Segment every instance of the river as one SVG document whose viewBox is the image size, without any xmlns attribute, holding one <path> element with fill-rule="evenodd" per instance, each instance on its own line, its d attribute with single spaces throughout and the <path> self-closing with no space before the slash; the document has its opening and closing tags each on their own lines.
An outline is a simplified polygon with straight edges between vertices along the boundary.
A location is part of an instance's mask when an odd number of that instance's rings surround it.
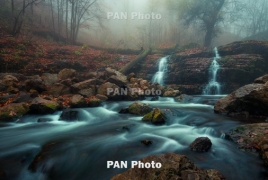
<svg viewBox="0 0 268 180">
<path fill-rule="evenodd" d="M 133 102 L 128 101 L 118 102 L 105 102 L 102 107 L 77 109 L 79 112 L 79 121 L 73 122 L 58 121 L 61 112 L 59 111 L 51 115 L 29 115 L 22 117 L 19 123 L 4 123 L 0 124 L 0 166 L 7 174 L 7 179 L 16 180 L 56 180 L 60 179 L 69 180 L 104 180 L 109 179 L 118 173 L 126 171 L 126 169 L 107 169 L 106 161 L 127 161 L 138 160 L 149 155 L 171 152 L 185 155 L 201 168 L 214 168 L 220 171 L 227 179 L 236 180 L 252 180 L 265 179 L 267 172 L 260 157 L 256 154 L 239 150 L 234 143 L 223 138 L 223 133 L 243 123 L 242 122 L 225 116 L 214 114 L 212 105 L 210 105 L 222 96 L 195 96 L 191 102 L 178 103 L 169 98 L 161 98 L 157 101 L 144 100 L 143 103 L 148 103 L 153 107 L 158 107 L 166 112 L 168 119 L 165 125 L 157 126 L 151 124 L 147 124 L 141 121 L 142 116 L 138 116 L 129 114 L 122 114 L 116 113 L 122 108 L 124 108 Z M 58 143 L 57 149 L 52 149 L 49 156 L 37 170 L 35 173 L 29 171 L 28 167 L 34 158 L 40 151 L 43 145 L 49 142 L 53 142 Z M 206 136 L 210 138 L 213 144 L 211 149 L 205 153 L 199 153 L 190 151 L 189 144 L 199 136 Z M 53 118 L 53 122 L 41 123 L 36 122 L 39 117 Z M 152 145 L 146 146 L 139 141 L 148 139 L 153 141 Z"/>
</svg>

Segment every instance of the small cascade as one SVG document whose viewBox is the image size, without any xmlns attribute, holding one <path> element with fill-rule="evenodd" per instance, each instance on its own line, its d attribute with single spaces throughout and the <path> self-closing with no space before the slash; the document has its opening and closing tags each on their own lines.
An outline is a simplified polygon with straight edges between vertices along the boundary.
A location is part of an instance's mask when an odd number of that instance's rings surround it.
<svg viewBox="0 0 268 180">
<path fill-rule="evenodd" d="M 158 71 L 153 77 L 152 82 L 154 83 L 156 82 L 160 84 L 160 85 L 164 85 L 164 80 L 165 74 L 167 71 L 168 64 L 168 60 L 170 56 L 165 56 L 167 57 L 162 57 L 159 62 Z"/>
<path fill-rule="evenodd" d="M 220 66 L 217 61 L 220 58 L 217 47 L 214 48 L 215 55 L 209 69 L 209 82 L 205 87 L 203 90 L 203 94 L 208 95 L 217 95 L 221 94 L 221 86 L 219 82 L 217 82 L 217 73 L 220 68 Z"/>
</svg>

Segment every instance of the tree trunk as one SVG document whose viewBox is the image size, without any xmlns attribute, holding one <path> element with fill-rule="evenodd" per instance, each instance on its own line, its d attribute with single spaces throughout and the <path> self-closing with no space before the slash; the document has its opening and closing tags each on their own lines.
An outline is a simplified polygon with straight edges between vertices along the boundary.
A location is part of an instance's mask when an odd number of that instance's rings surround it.
<svg viewBox="0 0 268 180">
<path fill-rule="evenodd" d="M 131 71 L 132 67 L 147 57 L 147 54 L 148 56 L 151 52 L 151 48 L 149 49 L 148 49 L 145 51 L 144 51 L 133 60 L 126 65 L 121 69 L 118 71 L 126 75 L 129 73 L 131 73 Z"/>
<path fill-rule="evenodd" d="M 67 42 L 69 37 L 68 34 L 68 12 L 69 14 L 68 9 L 68 0 L 66 0 L 66 21 L 65 19 L 66 23 L 65 21 L 66 25 L 66 44 Z"/>
<path fill-rule="evenodd" d="M 208 28 L 207 29 L 204 41 L 204 45 L 205 47 L 209 47 L 211 44 L 213 37 L 214 27 L 213 26 Z"/>
</svg>

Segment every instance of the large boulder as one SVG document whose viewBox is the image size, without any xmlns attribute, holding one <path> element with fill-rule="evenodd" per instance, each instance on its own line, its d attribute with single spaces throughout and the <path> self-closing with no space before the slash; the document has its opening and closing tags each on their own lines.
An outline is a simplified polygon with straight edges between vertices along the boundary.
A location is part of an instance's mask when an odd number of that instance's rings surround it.
<svg viewBox="0 0 268 180">
<path fill-rule="evenodd" d="M 72 69 L 68 69 L 64 68 L 66 69 L 61 70 L 58 75 L 58 79 L 63 80 L 70 78 L 71 79 L 75 77 L 76 75 L 76 70 Z"/>
<path fill-rule="evenodd" d="M 40 93 L 44 91 L 46 91 L 47 88 L 43 81 L 42 82 L 41 78 L 35 78 L 37 79 L 32 78 L 25 81 L 25 87 L 27 91 L 34 90 L 38 91 Z"/>
<path fill-rule="evenodd" d="M 117 175 L 111 178 L 111 180 L 128 180 L 132 179 L 139 180 L 156 180 L 154 179 L 165 180 L 169 179 L 176 180 L 220 180 L 224 178 L 219 171 L 213 169 L 209 170 L 203 170 L 197 167 L 193 162 L 189 160 L 186 156 L 172 153 L 160 155 L 152 155 L 144 158 L 140 160 L 140 163 L 152 164 L 152 162 L 159 163 L 161 164 L 161 168 L 140 168 L 137 166 L 134 167 L 121 174 L 117 174 Z"/>
<path fill-rule="evenodd" d="M 31 102 L 30 107 L 30 112 L 34 114 L 47 114 L 55 112 L 58 108 L 59 110 L 59 104 L 53 101 L 44 99 L 39 97 L 36 98 Z"/>
<path fill-rule="evenodd" d="M 166 91 L 165 91 L 163 95 L 163 97 L 175 97 L 179 95 L 180 93 L 180 91 L 178 90 L 172 90 L 174 89 Z"/>
<path fill-rule="evenodd" d="M 107 79 L 107 80 L 105 81 L 110 82 L 117 85 L 118 86 L 123 87 L 121 86 L 126 86 L 127 82 L 128 84 L 127 78 L 124 74 L 120 73 L 120 72 L 110 68 L 107 68 L 106 67 L 105 72 Z"/>
<path fill-rule="evenodd" d="M 139 115 L 145 115 L 153 110 L 153 108 L 148 104 L 143 103 L 139 102 L 135 102 L 128 106 L 129 113 Z"/>
<path fill-rule="evenodd" d="M 154 110 L 147 114 L 142 118 L 142 121 L 154 123 L 152 124 L 164 124 L 166 121 L 166 117 L 163 111 L 162 112 L 159 108 L 155 108 Z"/>
<path fill-rule="evenodd" d="M 11 75 L 7 75 L 3 77 L 2 82 L 4 84 L 7 86 L 17 87 L 18 82 L 19 82 L 17 78 Z"/>
<path fill-rule="evenodd" d="M 85 89 L 93 88 L 94 89 L 97 85 L 101 85 L 102 83 L 103 82 L 97 79 L 90 79 L 85 81 L 84 81 L 74 84 L 71 86 L 71 90 L 73 93 L 77 93 L 82 90 Z"/>
<path fill-rule="evenodd" d="M 83 96 L 82 96 L 78 94 L 74 95 L 71 97 L 70 103 L 70 106 L 74 108 L 86 107 L 87 105 L 86 101 Z"/>
<path fill-rule="evenodd" d="M 29 112 L 29 107 L 23 103 L 12 103 L 0 108 L 0 122 L 2 121 L 6 122 L 7 121 L 11 121 L 18 118 L 23 115 L 24 115 Z"/>
<path fill-rule="evenodd" d="M 54 96 L 57 97 L 58 97 L 65 94 L 69 94 L 71 91 L 70 92 L 70 87 L 64 85 L 59 83 L 55 83 L 57 84 L 54 84 L 50 87 L 49 92 L 49 94 Z"/>
<path fill-rule="evenodd" d="M 79 94 L 85 97 L 90 97 L 95 95 L 95 91 L 94 93 L 95 89 L 96 88 L 89 88 L 87 89 L 83 89 L 78 92 Z"/>
<path fill-rule="evenodd" d="M 96 97 L 92 97 L 88 99 L 87 102 L 88 106 L 91 107 L 97 107 L 101 106 L 102 101 Z"/>
<path fill-rule="evenodd" d="M 45 85 L 48 86 L 49 86 L 57 82 L 58 80 L 58 75 L 57 74 L 43 73 L 41 77 L 44 82 Z"/>
<path fill-rule="evenodd" d="M 108 82 L 105 83 L 99 86 L 97 93 L 101 95 L 105 95 L 106 96 L 110 99 L 116 98 L 115 99 L 119 96 L 114 93 L 116 90 L 120 90 L 119 86 L 116 85 L 112 83 Z M 109 94 L 109 89 L 113 91 L 110 93 Z"/>
<path fill-rule="evenodd" d="M 123 87 L 127 85 L 127 80 L 124 78 L 119 77 L 121 76 L 116 76 L 114 75 L 112 76 L 105 81 L 112 83 L 113 83 L 120 87 Z"/>
<path fill-rule="evenodd" d="M 61 121 L 77 121 L 79 120 L 78 116 L 79 112 L 75 110 L 67 109 L 65 111 L 64 109 L 59 119 Z"/>
<path fill-rule="evenodd" d="M 268 83 L 268 74 L 265 75 L 254 80 L 254 83 L 265 84 L 267 81 Z"/>
<path fill-rule="evenodd" d="M 235 91 L 229 95 L 221 99 L 215 104 L 214 109 L 215 113 L 226 114 L 232 116 L 268 116 L 268 82 L 264 84 L 250 84 L 242 87 Z"/>
<path fill-rule="evenodd" d="M 191 150 L 199 152 L 205 152 L 209 150 L 211 148 L 212 144 L 211 140 L 207 137 L 200 137 L 196 139 L 195 138 L 194 142 L 191 143 L 190 148 Z"/>
</svg>

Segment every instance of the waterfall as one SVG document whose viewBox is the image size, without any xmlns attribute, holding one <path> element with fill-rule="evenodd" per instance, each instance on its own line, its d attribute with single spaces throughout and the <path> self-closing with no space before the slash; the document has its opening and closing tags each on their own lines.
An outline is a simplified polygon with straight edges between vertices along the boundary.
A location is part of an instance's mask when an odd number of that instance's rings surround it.
<svg viewBox="0 0 268 180">
<path fill-rule="evenodd" d="M 217 82 L 217 73 L 220 68 L 220 66 L 217 61 L 220 58 L 217 47 L 214 48 L 215 55 L 209 69 L 209 82 L 205 87 L 203 90 L 203 94 L 210 95 L 217 95 L 221 94 L 221 86 L 219 82 Z"/>
<path fill-rule="evenodd" d="M 159 60 L 158 71 L 153 77 L 152 82 L 154 83 L 156 82 L 160 84 L 160 85 L 164 85 L 164 80 L 165 74 L 167 70 L 168 64 L 168 58 L 171 56 L 165 56 L 167 57 L 163 57 Z"/>
</svg>

